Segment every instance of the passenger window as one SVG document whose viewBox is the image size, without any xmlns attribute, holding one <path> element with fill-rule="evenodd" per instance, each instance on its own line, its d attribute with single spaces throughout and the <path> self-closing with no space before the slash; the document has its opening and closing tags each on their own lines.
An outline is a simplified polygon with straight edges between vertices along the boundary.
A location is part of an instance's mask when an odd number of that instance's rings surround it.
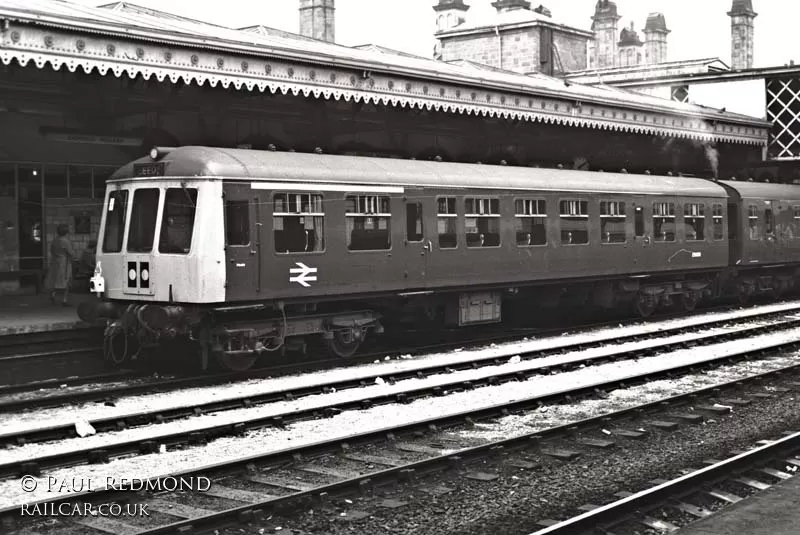
<svg viewBox="0 0 800 535">
<path fill-rule="evenodd" d="M 108 204 L 106 208 L 106 219 L 103 240 L 103 252 L 108 253 L 117 253 L 122 250 L 126 213 L 127 215 L 128 190 L 118 190 L 110 192 Z"/>
<path fill-rule="evenodd" d="M 705 220 L 704 211 L 705 207 L 703 204 L 689 203 L 684 206 L 684 221 L 686 237 L 686 241 L 705 241 Z"/>
<path fill-rule="evenodd" d="M 560 231 L 561 239 L 561 243 L 565 245 L 584 244 L 588 243 L 588 201 L 572 200 L 561 200 L 559 208 L 561 229 Z"/>
<path fill-rule="evenodd" d="M 456 225 L 457 214 L 456 209 L 456 198 L 452 197 L 441 197 L 437 199 L 437 224 L 438 244 L 441 249 L 447 249 L 456 248 L 458 244 Z"/>
<path fill-rule="evenodd" d="M 757 206 L 753 205 L 749 205 L 748 210 L 748 216 L 749 238 L 751 240 L 758 240 L 760 239 L 758 210 Z"/>
<path fill-rule="evenodd" d="M 155 235 L 160 190 L 156 188 L 148 188 L 144 189 L 138 189 L 134 192 L 127 247 L 127 252 L 144 253 L 152 252 Z"/>
<path fill-rule="evenodd" d="M 789 239 L 800 239 L 800 206 L 793 206 L 793 217 L 792 224 L 790 227 L 791 234 Z"/>
<path fill-rule="evenodd" d="M 246 246 L 250 244 L 250 227 L 249 200 L 230 200 L 225 202 L 225 214 L 226 244 L 229 246 Z"/>
<path fill-rule="evenodd" d="M 601 238 L 601 243 L 626 243 L 626 207 L 624 202 L 616 201 L 601 201 L 600 206 Z"/>
<path fill-rule="evenodd" d="M 159 252 L 167 254 L 189 254 L 192 241 L 197 199 L 197 188 L 167 188 L 165 195 L 165 200 L 162 217 L 161 230 L 159 242 Z"/>
<path fill-rule="evenodd" d="M 500 224 L 499 199 L 487 198 L 465 198 L 465 226 L 467 247 L 473 248 L 480 247 L 496 247 L 500 245 Z"/>
<path fill-rule="evenodd" d="M 324 222 L 323 199 L 322 195 L 316 194 L 276 193 L 273 198 L 273 218 L 274 248 L 276 253 L 313 252 L 320 252 L 324 250 Z"/>
<path fill-rule="evenodd" d="M 390 207 L 390 198 L 386 196 L 372 196 L 352 195 L 346 197 L 346 229 L 348 250 L 362 251 L 367 250 L 389 250 L 391 245 L 390 222 L 391 218 Z"/>
<path fill-rule="evenodd" d="M 674 203 L 662 202 L 656 202 L 653 206 L 653 227 L 654 241 L 659 242 L 675 242 L 675 212 Z"/>
<path fill-rule="evenodd" d="M 424 237 L 423 228 L 423 218 L 422 203 L 406 203 L 406 238 L 408 242 L 418 242 L 422 241 Z"/>
<path fill-rule="evenodd" d="M 539 199 L 515 199 L 515 226 L 516 242 L 518 246 L 525 246 L 546 245 L 547 241 L 546 232 L 546 201 Z"/>
<path fill-rule="evenodd" d="M 634 213 L 634 227 L 635 237 L 643 237 L 645 234 L 645 224 L 643 206 L 635 206 Z"/>
<path fill-rule="evenodd" d="M 716 241 L 724 239 L 723 226 L 723 206 L 720 204 L 714 204 L 712 208 L 713 239 Z"/>
</svg>

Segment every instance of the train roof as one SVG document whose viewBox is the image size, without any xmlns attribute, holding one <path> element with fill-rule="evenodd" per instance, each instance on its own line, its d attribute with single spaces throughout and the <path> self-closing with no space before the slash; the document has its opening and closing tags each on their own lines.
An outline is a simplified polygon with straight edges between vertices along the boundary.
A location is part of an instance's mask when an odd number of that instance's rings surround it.
<svg viewBox="0 0 800 535">
<path fill-rule="evenodd" d="M 719 182 L 735 190 L 745 199 L 787 200 L 800 200 L 800 186 L 791 184 L 778 184 L 738 181 L 721 181 Z"/>
<path fill-rule="evenodd" d="M 704 179 L 520 167 L 348 156 L 187 146 L 174 149 L 158 161 L 165 163 L 163 177 L 218 177 L 227 179 L 257 181 L 293 181 L 303 183 L 403 186 L 401 187 L 423 187 L 540 190 L 673 195 L 701 197 L 727 197 L 725 190 L 714 182 Z M 111 180 L 135 178 L 134 165 L 155 163 L 147 156 L 127 164 L 112 175 Z"/>
</svg>

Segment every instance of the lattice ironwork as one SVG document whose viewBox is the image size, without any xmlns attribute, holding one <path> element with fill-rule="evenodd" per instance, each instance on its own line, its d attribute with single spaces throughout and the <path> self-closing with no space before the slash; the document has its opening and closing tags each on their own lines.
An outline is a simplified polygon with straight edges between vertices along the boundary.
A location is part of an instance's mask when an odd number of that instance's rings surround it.
<svg viewBox="0 0 800 535">
<path fill-rule="evenodd" d="M 671 86 L 671 100 L 680 102 L 685 103 L 689 103 L 689 89 L 688 85 L 680 85 L 676 86 Z"/>
<path fill-rule="evenodd" d="M 800 159 L 800 78 L 794 77 L 792 78 L 783 78 L 767 79 L 765 84 L 767 100 L 767 118 L 773 125 L 769 135 L 768 150 L 768 157 L 772 159 Z"/>
</svg>

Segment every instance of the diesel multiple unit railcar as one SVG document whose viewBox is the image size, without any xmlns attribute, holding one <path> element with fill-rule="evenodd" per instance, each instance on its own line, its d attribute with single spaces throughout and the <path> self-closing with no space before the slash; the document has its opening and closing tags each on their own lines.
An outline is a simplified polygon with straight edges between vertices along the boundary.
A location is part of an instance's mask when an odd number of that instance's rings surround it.
<svg viewBox="0 0 800 535">
<path fill-rule="evenodd" d="M 780 294 L 792 288 L 800 272 L 800 187 L 671 177 L 199 147 L 160 149 L 119 169 L 108 182 L 92 289 L 101 298 L 79 309 L 84 320 L 107 320 L 107 341 L 115 361 L 131 357 L 132 347 L 152 346 L 171 339 L 190 339 L 199 345 L 204 367 L 212 358 L 228 369 L 247 370 L 262 354 L 319 344 L 340 357 L 352 356 L 366 336 L 416 320 L 459 326 L 501 322 L 504 310 L 528 311 L 565 302 L 610 308 L 629 305 L 645 317 L 661 306 L 681 306 L 690 311 L 702 300 L 733 294 L 744 300 L 756 293 Z"/>
</svg>

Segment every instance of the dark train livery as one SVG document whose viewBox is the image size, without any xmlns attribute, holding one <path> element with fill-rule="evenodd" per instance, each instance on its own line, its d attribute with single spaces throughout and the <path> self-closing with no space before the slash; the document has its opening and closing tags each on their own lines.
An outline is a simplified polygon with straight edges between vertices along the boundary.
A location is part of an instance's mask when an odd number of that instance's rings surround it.
<svg viewBox="0 0 800 535">
<path fill-rule="evenodd" d="M 111 319 L 106 338 L 114 359 L 121 362 L 136 348 L 187 337 L 200 343 L 204 366 L 211 356 L 228 369 L 247 369 L 262 353 L 321 344 L 338 356 L 351 356 L 368 333 L 399 326 L 412 319 L 462 326 L 502 321 L 502 310 L 524 311 L 564 303 L 605 307 L 632 306 L 644 317 L 673 304 L 692 310 L 700 300 L 734 294 L 744 301 L 757 292 L 778 295 L 792 288 L 800 272 L 800 190 L 795 186 L 560 170 L 197 147 L 159 149 L 119 170 L 108 183 L 92 288 L 102 299 L 80 308 L 83 319 Z"/>
</svg>

